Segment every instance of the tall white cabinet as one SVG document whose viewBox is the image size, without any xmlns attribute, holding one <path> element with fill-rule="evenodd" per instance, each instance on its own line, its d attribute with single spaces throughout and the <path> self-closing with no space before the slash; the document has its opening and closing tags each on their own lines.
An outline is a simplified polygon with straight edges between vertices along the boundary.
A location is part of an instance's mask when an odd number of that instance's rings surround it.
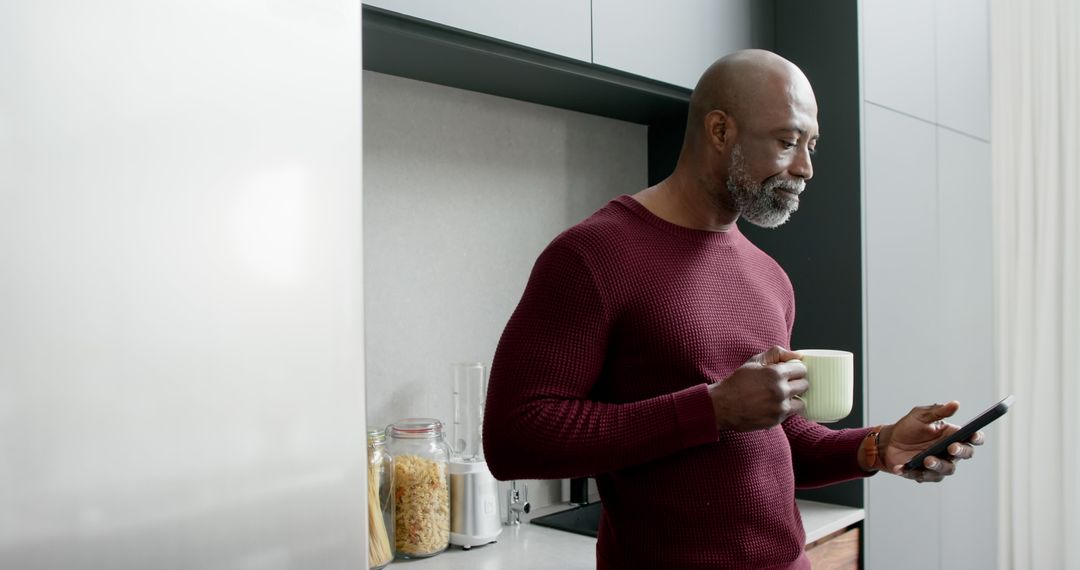
<svg viewBox="0 0 1080 570">
<path fill-rule="evenodd" d="M 0 288 L 0 568 L 54 570 L 365 568 L 366 547 L 361 245 L 360 6 L 346 0 L 315 3 L 199 0 L 184 2 L 6 0 L 0 3 Z"/>
<path fill-rule="evenodd" d="M 863 59 L 864 219 L 868 420 L 873 424 L 894 421 L 914 405 L 957 399 L 962 403 L 958 421 L 972 417 L 997 398 L 992 373 L 991 253 L 988 1 L 984 0 L 934 1 L 865 0 L 861 3 Z M 921 552 L 920 565 L 930 568 L 995 568 L 996 549 L 975 547 L 997 536 L 994 428 L 989 428 L 990 443 L 978 451 L 975 460 L 961 464 L 958 474 L 941 485 L 919 485 L 894 477 L 876 476 L 867 483 L 866 567 L 878 569 L 909 568 L 913 552 Z"/>
</svg>

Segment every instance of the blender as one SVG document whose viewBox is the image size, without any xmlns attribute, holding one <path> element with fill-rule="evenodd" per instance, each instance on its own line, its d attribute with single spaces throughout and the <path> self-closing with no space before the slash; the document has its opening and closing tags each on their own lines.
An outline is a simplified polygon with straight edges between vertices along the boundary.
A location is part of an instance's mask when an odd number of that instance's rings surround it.
<svg viewBox="0 0 1080 570">
<path fill-rule="evenodd" d="M 452 440 L 453 453 L 449 463 L 450 489 L 450 543 L 467 549 L 496 541 L 502 530 L 499 512 L 497 481 L 490 472 L 484 457 L 481 437 L 484 405 L 486 394 L 486 378 L 483 364 L 476 362 L 452 364 L 454 417 Z"/>
</svg>

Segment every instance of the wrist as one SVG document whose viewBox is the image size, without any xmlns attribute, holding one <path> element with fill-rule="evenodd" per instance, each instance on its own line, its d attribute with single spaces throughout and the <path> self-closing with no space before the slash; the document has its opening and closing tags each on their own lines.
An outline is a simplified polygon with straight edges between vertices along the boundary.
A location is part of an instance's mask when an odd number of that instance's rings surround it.
<svg viewBox="0 0 1080 570">
<path fill-rule="evenodd" d="M 888 440 L 885 433 L 887 429 L 891 435 L 891 426 L 876 426 L 870 430 L 862 440 L 860 444 L 858 455 L 858 462 L 861 469 L 868 472 L 872 472 L 886 469 L 885 468 L 884 460 L 885 450 Z"/>
<path fill-rule="evenodd" d="M 713 406 L 713 410 L 717 429 L 723 429 L 731 427 L 731 423 L 728 418 L 729 412 L 720 392 L 720 383 L 708 384 L 707 391 Z"/>
</svg>

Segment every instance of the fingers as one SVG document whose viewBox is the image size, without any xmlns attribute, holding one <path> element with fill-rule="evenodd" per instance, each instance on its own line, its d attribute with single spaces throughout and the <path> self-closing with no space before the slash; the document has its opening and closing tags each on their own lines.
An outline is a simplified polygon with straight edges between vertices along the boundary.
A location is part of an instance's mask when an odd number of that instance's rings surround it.
<svg viewBox="0 0 1080 570">
<path fill-rule="evenodd" d="M 923 481 L 934 482 L 940 481 L 945 477 L 951 475 L 955 472 L 956 468 L 955 462 L 935 457 L 929 457 L 924 460 Z"/>
<path fill-rule="evenodd" d="M 959 443 L 953 443 L 948 447 L 947 451 L 954 459 L 971 459 L 974 455 L 974 448 L 970 445 Z"/>
<path fill-rule="evenodd" d="M 787 382 L 786 385 L 788 392 L 786 397 L 791 398 L 800 396 L 806 393 L 809 388 L 809 382 L 804 379 L 795 379 Z"/>
<path fill-rule="evenodd" d="M 758 355 L 760 357 L 759 361 L 765 365 L 777 364 L 783 362 L 800 359 L 801 355 L 795 352 L 786 349 L 780 346 L 776 345 L 765 352 Z"/>
<path fill-rule="evenodd" d="M 807 373 L 806 366 L 799 360 L 791 360 L 771 365 L 776 369 L 786 378 L 790 380 L 805 378 Z"/>
<path fill-rule="evenodd" d="M 778 383 L 779 394 L 782 399 L 789 400 L 791 415 L 802 413 L 805 409 L 805 402 L 799 397 L 809 389 L 809 382 L 805 379 L 807 371 L 805 366 L 800 360 L 791 360 L 770 366 L 776 371 Z"/>
<path fill-rule="evenodd" d="M 968 442 L 970 445 L 979 446 L 983 444 L 985 440 L 985 437 L 982 431 L 978 431 L 969 438 Z"/>
<path fill-rule="evenodd" d="M 778 382 L 777 386 L 786 409 L 785 419 L 791 415 L 802 414 L 805 410 L 805 402 L 799 397 L 809 389 L 809 382 L 805 379 L 807 372 L 805 365 L 799 359 L 789 359 L 768 366 L 776 372 Z M 773 347 L 784 352 L 779 354 L 782 359 L 794 352 L 784 351 L 779 347 Z"/>
<path fill-rule="evenodd" d="M 792 415 L 801 415 L 805 411 L 806 405 L 804 401 L 797 395 L 793 395 L 789 402 L 789 408 L 790 412 L 788 415 L 789 418 Z"/>
<path fill-rule="evenodd" d="M 946 477 L 955 473 L 956 469 L 956 465 L 954 461 L 947 460 L 935 457 L 927 457 L 923 463 L 923 468 L 904 471 L 898 466 L 893 472 L 903 477 L 914 480 L 919 483 L 928 482 L 940 482 Z"/>
</svg>

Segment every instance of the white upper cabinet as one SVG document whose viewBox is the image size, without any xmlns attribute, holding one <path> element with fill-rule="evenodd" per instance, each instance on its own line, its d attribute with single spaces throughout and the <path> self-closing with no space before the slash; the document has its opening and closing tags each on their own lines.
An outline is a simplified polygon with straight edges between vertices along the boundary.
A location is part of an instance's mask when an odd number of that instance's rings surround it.
<svg viewBox="0 0 1080 570">
<path fill-rule="evenodd" d="M 937 122 L 942 125 L 987 141 L 990 137 L 990 101 L 989 20 L 987 0 L 951 0 L 935 4 L 936 13 L 937 91 Z"/>
<path fill-rule="evenodd" d="M 591 61 L 590 0 L 548 0 L 541 2 L 486 0 L 471 0 L 467 2 L 448 2 L 444 0 L 364 0 L 365 4 L 544 51 L 584 61 Z"/>
<path fill-rule="evenodd" d="M 864 90 L 866 101 L 903 113 L 985 140 L 989 140 L 989 21 L 987 0 L 952 0 L 941 2 L 930 0 L 867 0 L 863 2 Z"/>
<path fill-rule="evenodd" d="M 866 0 L 862 4 L 864 62 L 863 66 L 865 99 L 869 102 L 931 122 L 936 121 L 935 96 L 935 9 L 933 0 Z"/>
<path fill-rule="evenodd" d="M 681 0 L 677 2 L 658 2 L 647 0 L 592 0 L 593 47 L 593 62 L 598 64 L 692 89 L 703 71 L 716 59 L 735 50 L 750 47 L 766 47 L 772 43 L 773 8 L 771 3 L 754 0 Z"/>
</svg>

